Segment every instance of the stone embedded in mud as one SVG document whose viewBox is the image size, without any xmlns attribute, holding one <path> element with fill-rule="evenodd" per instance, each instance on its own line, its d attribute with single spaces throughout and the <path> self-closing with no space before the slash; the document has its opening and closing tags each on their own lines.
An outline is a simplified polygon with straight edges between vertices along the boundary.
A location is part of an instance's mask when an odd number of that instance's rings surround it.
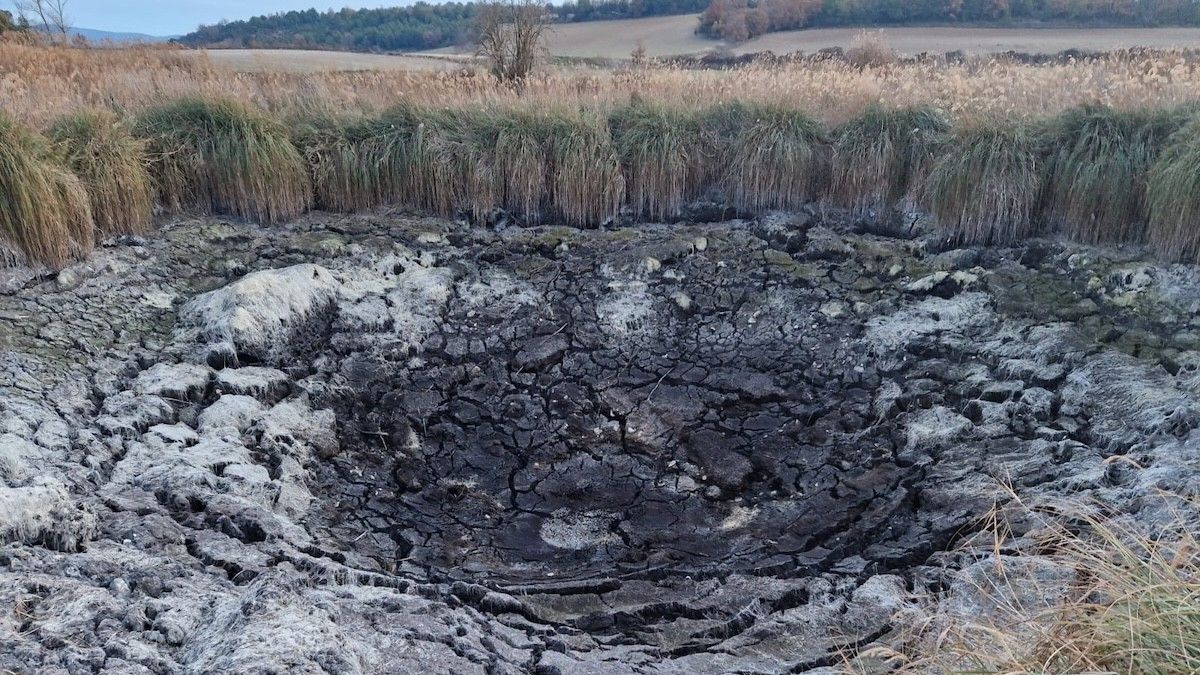
<svg viewBox="0 0 1200 675">
<path fill-rule="evenodd" d="M 226 354 L 234 363 L 247 359 L 254 361 L 269 361 L 286 355 L 290 344 L 307 325 L 330 306 L 338 292 L 339 283 L 327 269 L 315 264 L 303 264 L 287 268 L 254 272 L 228 286 L 202 295 L 189 302 L 182 310 L 182 319 L 199 329 L 203 340 L 209 343 L 210 355 Z"/>
<path fill-rule="evenodd" d="M 104 433 L 132 438 L 153 426 L 175 420 L 175 411 L 171 404 L 161 396 L 149 395 L 140 395 L 131 390 L 118 393 L 105 399 L 102 409 L 102 414 L 97 420 L 97 424 Z"/>
<path fill-rule="evenodd" d="M 45 458 L 46 452 L 32 442 L 14 433 L 6 433 L 0 436 L 0 478 L 10 482 L 19 481 L 29 476 L 36 471 L 37 464 Z"/>
</svg>

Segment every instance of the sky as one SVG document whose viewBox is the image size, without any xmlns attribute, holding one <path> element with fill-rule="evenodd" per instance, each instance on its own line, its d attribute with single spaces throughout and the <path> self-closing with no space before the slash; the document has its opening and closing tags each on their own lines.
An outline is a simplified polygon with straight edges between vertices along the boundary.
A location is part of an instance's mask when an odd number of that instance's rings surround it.
<svg viewBox="0 0 1200 675">
<path fill-rule="evenodd" d="M 344 0 L 338 2 L 331 0 L 161 0 L 68 0 L 67 13 L 73 26 L 117 32 L 134 32 L 160 36 L 184 34 L 191 31 L 201 24 L 213 24 L 223 19 L 232 20 L 290 10 L 316 8 L 320 10 L 347 7 L 383 7 L 410 4 L 403 0 Z M 12 9 L 12 0 L 0 0 L 0 8 Z"/>
</svg>

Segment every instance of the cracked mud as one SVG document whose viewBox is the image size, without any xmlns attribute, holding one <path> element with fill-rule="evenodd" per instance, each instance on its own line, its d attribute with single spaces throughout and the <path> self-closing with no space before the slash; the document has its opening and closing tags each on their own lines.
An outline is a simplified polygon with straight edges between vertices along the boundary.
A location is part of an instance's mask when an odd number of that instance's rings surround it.
<svg viewBox="0 0 1200 675">
<path fill-rule="evenodd" d="M 1162 490 L 1194 495 L 1200 487 L 1200 273 L 1190 267 L 1147 264 L 1134 254 L 1038 242 L 1016 249 L 948 249 L 932 237 L 890 238 L 801 214 L 753 221 L 596 231 L 545 228 L 491 232 L 429 218 L 314 215 L 295 225 L 268 230 L 211 221 L 180 222 L 151 241 L 130 240 L 53 279 L 11 277 L 0 300 L 0 476 L 0 529 L 7 544 L 0 552 L 0 669 L 80 672 L 798 672 L 834 666 L 846 652 L 886 641 L 921 611 L 914 595 L 952 593 L 972 573 L 969 542 L 991 508 L 1010 499 L 1083 495 L 1149 528 L 1165 517 L 1148 497 Z"/>
</svg>

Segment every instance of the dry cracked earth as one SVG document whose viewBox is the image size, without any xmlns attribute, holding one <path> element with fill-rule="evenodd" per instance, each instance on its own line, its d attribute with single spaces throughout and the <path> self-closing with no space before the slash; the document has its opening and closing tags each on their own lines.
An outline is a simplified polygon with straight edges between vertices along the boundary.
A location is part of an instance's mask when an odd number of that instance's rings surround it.
<svg viewBox="0 0 1200 675">
<path fill-rule="evenodd" d="M 873 233 L 814 214 L 774 214 L 757 220 L 584 231 L 561 228 L 486 230 L 448 221 L 382 213 L 362 216 L 311 215 L 297 224 L 269 229 L 208 219 L 172 223 L 153 239 L 116 241 L 89 262 L 46 277 L 8 269 L 0 307 L 0 671 L 53 673 L 742 673 L 833 672 L 849 653 L 891 641 L 924 620 L 989 612 L 977 579 L 994 555 L 1021 561 L 1036 582 L 1065 574 L 1031 544 L 1036 518 L 1012 520 L 1013 540 L 1000 552 L 976 540 L 997 504 L 1080 497 L 1150 532 L 1175 511 L 1157 495 L 1200 493 L 1200 270 L 1147 262 L 1138 252 L 1079 248 L 1042 240 L 1017 248 L 955 248 L 926 233 Z"/>
</svg>

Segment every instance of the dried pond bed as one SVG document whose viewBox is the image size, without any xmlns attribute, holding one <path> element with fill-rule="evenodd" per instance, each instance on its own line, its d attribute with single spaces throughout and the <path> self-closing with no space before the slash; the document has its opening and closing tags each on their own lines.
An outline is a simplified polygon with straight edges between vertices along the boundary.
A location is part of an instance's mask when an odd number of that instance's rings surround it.
<svg viewBox="0 0 1200 675">
<path fill-rule="evenodd" d="M 3 474 L 0 596 L 14 611 L 0 630 L 0 666 L 18 671 L 53 665 L 77 672 L 251 671 L 280 665 L 309 672 L 793 672 L 830 666 L 847 650 L 892 638 L 899 625 L 930 609 L 911 598 L 953 589 L 976 557 L 961 547 L 1010 488 L 1024 500 L 1087 496 L 1151 529 L 1167 515 L 1146 498 L 1158 491 L 1196 492 L 1200 410 L 1200 276 L 1194 268 L 1143 263 L 1136 255 L 1038 242 L 1016 249 L 947 249 L 934 239 L 877 236 L 801 214 L 754 221 L 598 231 L 545 228 L 491 232 L 442 221 L 384 215 L 349 217 L 314 214 L 294 225 L 267 230 L 212 221 L 179 222 L 154 241 L 130 240 L 52 279 L 13 279 L 1 299 L 0 442 Z"/>
</svg>

